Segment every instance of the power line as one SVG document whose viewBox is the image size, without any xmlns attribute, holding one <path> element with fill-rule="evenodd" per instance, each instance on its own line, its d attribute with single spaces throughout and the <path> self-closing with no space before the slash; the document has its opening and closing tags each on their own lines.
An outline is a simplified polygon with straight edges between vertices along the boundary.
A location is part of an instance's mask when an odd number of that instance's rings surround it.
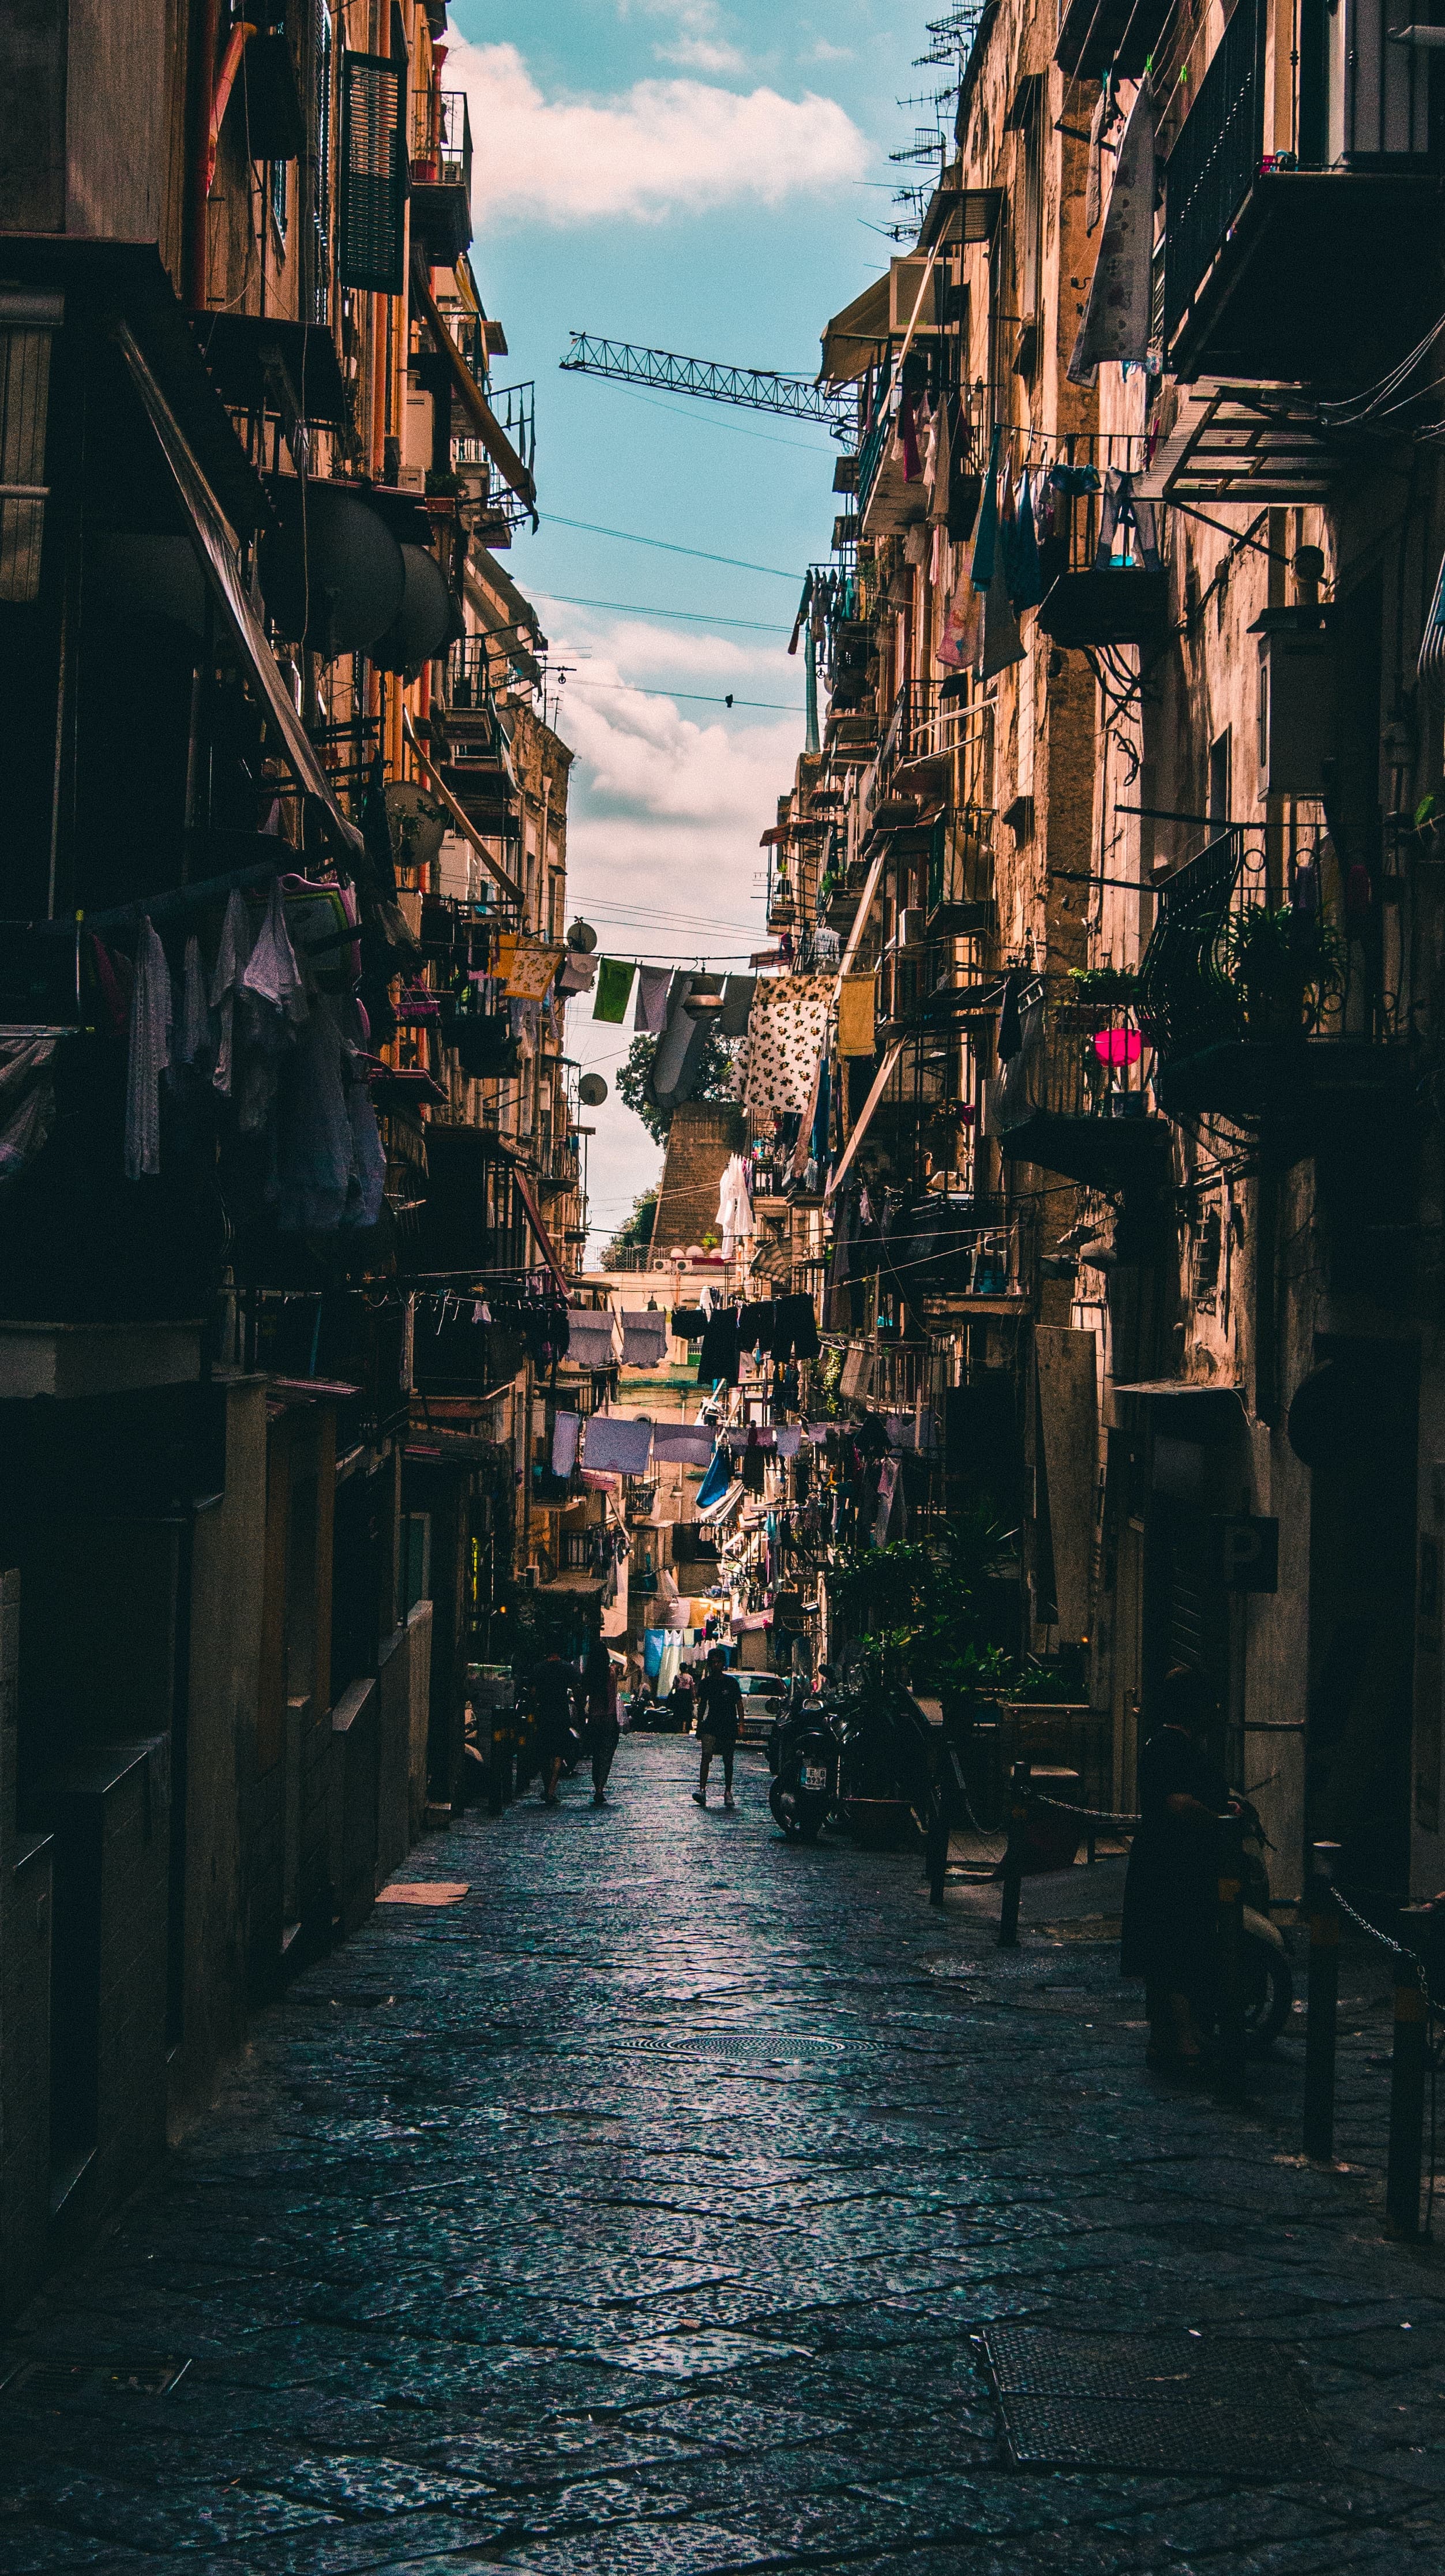
<svg viewBox="0 0 1445 2576">
<path fill-rule="evenodd" d="M 789 633 L 790 629 L 783 626 L 711 615 L 705 612 L 686 612 L 632 603 L 620 603 L 554 593 L 542 586 L 537 596 L 561 604 L 654 618 L 667 622 L 687 622 L 777 635 Z"/>
<path fill-rule="evenodd" d="M 802 716 L 806 710 L 799 705 L 745 700 L 732 695 L 716 696 L 670 689 L 648 690 L 634 684 L 604 684 L 574 677 L 569 684 L 573 688 L 598 690 L 612 694 L 634 694 L 650 699 L 676 700 L 680 702 L 699 703 L 786 713 Z"/>
<path fill-rule="evenodd" d="M 669 552 L 795 582 L 802 582 L 804 575 L 794 571 L 762 566 L 739 559 L 729 558 L 631 532 L 614 530 L 591 523 L 577 522 L 555 513 L 547 513 L 546 523 Z"/>
</svg>

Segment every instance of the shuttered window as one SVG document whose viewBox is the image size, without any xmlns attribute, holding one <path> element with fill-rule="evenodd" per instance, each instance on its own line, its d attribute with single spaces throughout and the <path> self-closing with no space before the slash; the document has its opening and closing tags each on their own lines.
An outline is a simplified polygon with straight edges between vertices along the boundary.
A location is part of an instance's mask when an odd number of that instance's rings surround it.
<svg viewBox="0 0 1445 2576">
<path fill-rule="evenodd" d="M 342 87 L 339 273 L 342 286 L 391 295 L 404 291 L 404 213 L 406 190 L 406 155 L 401 113 L 404 62 L 348 51 L 342 60 Z"/>
</svg>

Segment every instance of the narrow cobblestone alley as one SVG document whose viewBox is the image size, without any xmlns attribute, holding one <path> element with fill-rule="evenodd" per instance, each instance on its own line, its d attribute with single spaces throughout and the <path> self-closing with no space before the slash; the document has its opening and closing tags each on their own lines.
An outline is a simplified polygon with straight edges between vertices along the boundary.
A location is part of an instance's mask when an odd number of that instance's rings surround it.
<svg viewBox="0 0 1445 2576">
<path fill-rule="evenodd" d="M 5 2392 L 0 2573 L 454 2569 L 478 2563 L 561 2576 L 832 2566 L 898 2572 L 1226 2570 L 1230 2576 L 1441 2567 L 1445 2312 L 1433 2259 L 1384 2244 L 1366 2175 L 1309 2173 L 1287 2150 L 1289 2054 L 1243 2115 L 1152 2084 L 1111 1947 L 1086 1937 L 1109 1866 L 1029 1888 L 1063 1920 L 1005 1959 L 992 1947 L 992 1890 L 929 1914 L 913 1857 L 785 1846 L 768 1823 L 762 1763 L 746 1756 L 736 1818 L 690 1805 L 690 1747 L 625 1740 L 606 1813 L 574 1781 L 556 1814 L 531 1802 L 431 1841 L 403 1873 L 471 1882 L 453 1906 L 390 1906 L 264 2018 L 218 2104 L 88 2259 L 53 2282 L 6 2345 L 7 2368 L 29 2358 L 189 2361 L 170 2394 L 57 2393 L 53 2379 L 15 2371 Z M 1271 2371 L 1303 2356 L 1319 2441 L 1271 2479 L 1011 2468 L 970 2336 L 1003 2318 L 1109 2335 L 1263 2339 Z"/>
</svg>

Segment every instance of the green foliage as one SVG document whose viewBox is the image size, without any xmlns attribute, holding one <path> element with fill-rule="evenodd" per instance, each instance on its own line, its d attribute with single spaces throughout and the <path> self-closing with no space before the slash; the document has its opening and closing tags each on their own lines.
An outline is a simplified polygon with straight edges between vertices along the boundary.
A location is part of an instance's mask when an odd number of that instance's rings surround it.
<svg viewBox="0 0 1445 2576">
<path fill-rule="evenodd" d="M 658 1108 L 650 1097 L 649 1083 L 659 1041 L 656 1035 L 638 1033 L 616 1077 L 616 1089 L 623 1102 L 637 1115 L 656 1142 L 665 1144 L 669 1131 L 672 1113 Z M 698 1078 L 689 1097 L 712 1102 L 734 1100 L 733 1048 L 710 1030 L 702 1052 Z"/>
<path fill-rule="evenodd" d="M 1278 996 L 1302 997 L 1307 988 L 1316 987 L 1322 996 L 1339 988 L 1343 980 L 1344 960 L 1338 935 L 1315 917 L 1296 925 L 1293 907 L 1250 903 L 1229 918 L 1225 931 L 1225 959 L 1230 974 L 1248 992 Z"/>
<path fill-rule="evenodd" d="M 857 1632 L 857 1647 L 872 1676 L 883 1685 L 903 1684 L 953 1700 L 981 1688 L 1007 1688 L 1014 1670 L 1013 1660 L 987 1639 L 987 1585 L 1011 1539 L 986 1504 L 955 1512 L 940 1530 L 921 1542 L 855 1548 L 836 1569 L 832 1581 L 833 1597 L 843 1620 Z"/>
<path fill-rule="evenodd" d="M 649 1247 L 652 1240 L 658 1201 L 658 1188 L 654 1186 L 639 1195 L 627 1217 L 611 1238 L 602 1255 L 601 1265 L 604 1270 L 618 1267 L 618 1255 L 626 1251 Z"/>
<path fill-rule="evenodd" d="M 1134 969 L 1105 966 L 1068 969 L 1074 1000 L 1087 1005 L 1122 1005 L 1132 1003 L 1138 994 L 1138 976 Z"/>
</svg>

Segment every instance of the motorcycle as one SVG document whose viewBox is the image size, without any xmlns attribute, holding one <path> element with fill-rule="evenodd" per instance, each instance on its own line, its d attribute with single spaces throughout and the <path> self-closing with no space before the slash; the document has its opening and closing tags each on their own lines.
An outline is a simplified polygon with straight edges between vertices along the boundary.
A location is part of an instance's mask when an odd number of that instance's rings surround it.
<svg viewBox="0 0 1445 2576">
<path fill-rule="evenodd" d="M 1289 1948 L 1270 1914 L 1270 1885 L 1265 1853 L 1272 1848 L 1257 1812 L 1247 1798 L 1236 1798 L 1242 1828 L 1245 2009 L 1246 2043 L 1258 2054 L 1271 2047 L 1289 2021 L 1294 1998 Z"/>
<path fill-rule="evenodd" d="M 809 1696 L 793 1714 L 781 1714 L 777 1731 L 775 1774 L 768 1791 L 771 1813 L 786 1838 L 795 1841 L 814 1841 L 837 1804 L 843 1744 L 836 1725 L 822 1700 Z"/>
</svg>

